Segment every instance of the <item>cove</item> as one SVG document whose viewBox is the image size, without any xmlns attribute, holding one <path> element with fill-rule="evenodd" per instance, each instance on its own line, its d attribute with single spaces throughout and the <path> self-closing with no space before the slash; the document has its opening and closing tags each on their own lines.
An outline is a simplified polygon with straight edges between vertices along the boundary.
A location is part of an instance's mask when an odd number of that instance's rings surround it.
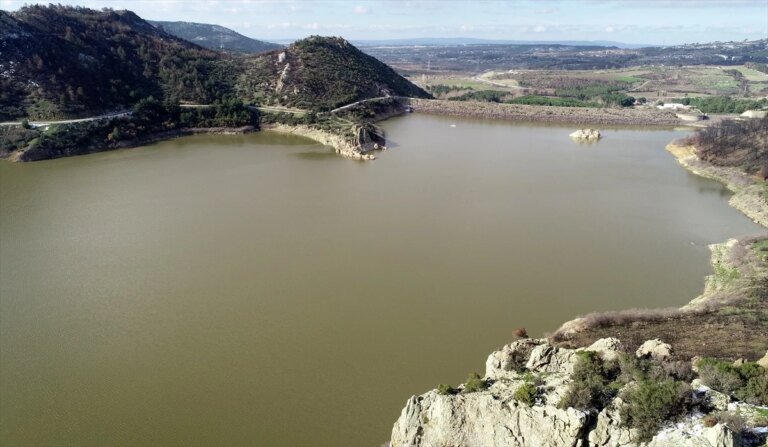
<svg viewBox="0 0 768 447">
<path fill-rule="evenodd" d="M 267 133 L 186 137 L 140 148 L 25 164 L 0 164 L 0 445 L 264 445 L 377 446 L 385 442 L 407 397 L 443 383 L 459 384 L 493 348 L 508 342 L 517 326 L 537 336 L 582 313 L 611 309 L 680 306 L 699 294 L 710 271 L 708 244 L 761 229 L 726 203 L 730 193 L 720 184 L 687 173 L 663 147 L 684 133 L 669 130 L 601 129 L 605 138 L 592 146 L 570 141 L 571 126 L 519 124 L 414 114 L 384 121 L 390 148 L 370 163 L 344 159 L 308 139 Z"/>
</svg>

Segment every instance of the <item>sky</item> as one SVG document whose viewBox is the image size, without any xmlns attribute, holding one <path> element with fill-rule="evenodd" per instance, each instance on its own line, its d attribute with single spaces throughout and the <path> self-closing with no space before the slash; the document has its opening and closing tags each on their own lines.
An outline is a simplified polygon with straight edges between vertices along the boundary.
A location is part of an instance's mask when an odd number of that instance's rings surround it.
<svg viewBox="0 0 768 447">
<path fill-rule="evenodd" d="M 471 0 L 156 0 L 51 0 L 56 3 L 94 8 L 130 9 L 145 19 L 174 21 L 179 20 L 223 25 L 249 37 L 264 40 L 295 39 L 317 34 L 341 36 L 349 40 L 373 40 L 424 37 L 462 37 L 519 40 L 606 40 L 637 44 L 672 45 L 685 43 L 760 39 L 768 37 L 768 0 Z M 0 9 L 10 11 L 35 2 L 27 0 L 0 0 Z"/>
</svg>

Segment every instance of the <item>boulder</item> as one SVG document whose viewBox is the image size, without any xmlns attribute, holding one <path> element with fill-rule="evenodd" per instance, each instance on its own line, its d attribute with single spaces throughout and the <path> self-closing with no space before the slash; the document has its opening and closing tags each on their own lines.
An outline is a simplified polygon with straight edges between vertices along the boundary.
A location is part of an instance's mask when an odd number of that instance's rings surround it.
<svg viewBox="0 0 768 447">
<path fill-rule="evenodd" d="M 435 391 L 409 399 L 393 429 L 391 447 L 431 447 L 460 446 L 505 447 L 573 447 L 583 435 L 589 424 L 588 414 L 574 409 L 561 410 L 550 406 L 537 406 L 529 407 L 514 400 L 509 392 L 489 390 L 465 395 L 440 395 Z"/>
<path fill-rule="evenodd" d="M 586 128 L 580 129 L 570 134 L 569 136 L 574 139 L 579 140 L 590 140 L 595 141 L 601 138 L 601 134 L 599 130 L 595 129 Z"/>
<path fill-rule="evenodd" d="M 544 373 L 557 373 L 572 374 L 576 359 L 576 355 L 573 350 L 563 349 L 546 344 L 542 344 L 533 349 L 525 366 L 529 371 Z"/>
<path fill-rule="evenodd" d="M 496 380 L 501 378 L 516 377 L 516 372 L 522 370 L 527 363 L 534 348 L 545 343 L 543 340 L 531 339 L 522 339 L 506 345 L 500 349 L 490 354 L 486 362 L 486 377 Z"/>
<path fill-rule="evenodd" d="M 636 352 L 636 357 L 647 358 L 651 358 L 660 361 L 671 359 L 673 353 L 672 346 L 658 339 L 653 339 L 645 342 L 640 346 Z"/>
<path fill-rule="evenodd" d="M 757 363 L 761 366 L 766 369 L 768 369 L 768 352 L 766 352 L 766 353 L 761 359 L 757 360 Z"/>
<path fill-rule="evenodd" d="M 694 379 L 691 384 L 691 386 L 694 390 L 694 396 L 703 407 L 713 410 L 724 411 L 728 410 L 731 399 L 728 395 L 712 389 L 702 383 L 700 379 Z"/>
<path fill-rule="evenodd" d="M 598 340 L 584 350 L 598 353 L 604 361 L 611 361 L 615 360 L 624 352 L 624 348 L 620 340 L 616 338 L 611 337 Z"/>
</svg>

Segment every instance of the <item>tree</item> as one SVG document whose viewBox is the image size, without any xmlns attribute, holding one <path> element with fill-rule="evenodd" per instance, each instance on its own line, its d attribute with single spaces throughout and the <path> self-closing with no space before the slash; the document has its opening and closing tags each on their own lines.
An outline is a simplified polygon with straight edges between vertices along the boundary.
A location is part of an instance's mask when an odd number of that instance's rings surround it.
<svg viewBox="0 0 768 447">
<path fill-rule="evenodd" d="M 21 122 L 21 124 L 22 128 L 27 129 L 31 129 L 32 127 L 29 122 L 28 119 L 23 119 Z"/>
</svg>

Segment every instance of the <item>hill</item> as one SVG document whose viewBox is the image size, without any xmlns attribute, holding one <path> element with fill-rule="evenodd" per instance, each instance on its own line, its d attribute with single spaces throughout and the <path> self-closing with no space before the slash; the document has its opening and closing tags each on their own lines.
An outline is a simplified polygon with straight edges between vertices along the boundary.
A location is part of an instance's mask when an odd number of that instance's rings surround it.
<svg viewBox="0 0 768 447">
<path fill-rule="evenodd" d="M 317 110 L 325 110 L 362 99 L 383 96 L 429 96 L 386 65 L 339 38 L 314 37 L 297 42 L 286 49 L 258 55 L 225 53 L 205 49 L 157 28 L 130 11 L 94 10 L 77 6 L 25 6 L 15 13 L 0 12 L 0 47 L 4 56 L 0 62 L 0 121 L 18 118 L 49 119 L 95 115 L 108 111 L 128 108 L 149 95 L 166 103 L 182 102 L 207 104 L 228 99 L 238 99 L 247 103 L 285 105 Z"/>
<path fill-rule="evenodd" d="M 12 14 L 0 11 L 0 46 L 3 50 L 3 58 L 0 62 L 0 120 L 21 116 L 37 118 L 54 118 L 83 115 L 130 106 L 142 98 L 150 96 L 208 103 L 227 94 L 233 82 L 231 64 L 216 53 L 170 35 L 151 25 L 130 11 L 94 10 L 81 7 L 48 6 L 27 6 Z"/>
<path fill-rule="evenodd" d="M 367 98 L 394 96 L 402 96 L 426 98 L 430 95 L 401 76 L 387 65 L 364 53 L 342 38 L 313 36 L 292 44 L 284 50 L 279 50 L 246 59 L 247 66 L 238 85 L 244 95 L 251 93 L 254 101 L 272 103 L 288 106 L 321 110 L 327 110 Z"/>
<path fill-rule="evenodd" d="M 218 25 L 178 21 L 147 21 L 151 24 L 163 30 L 168 33 L 206 48 L 216 50 L 222 50 L 243 53 L 261 53 L 276 49 L 283 48 L 283 45 L 249 38 L 230 29 Z"/>
</svg>

